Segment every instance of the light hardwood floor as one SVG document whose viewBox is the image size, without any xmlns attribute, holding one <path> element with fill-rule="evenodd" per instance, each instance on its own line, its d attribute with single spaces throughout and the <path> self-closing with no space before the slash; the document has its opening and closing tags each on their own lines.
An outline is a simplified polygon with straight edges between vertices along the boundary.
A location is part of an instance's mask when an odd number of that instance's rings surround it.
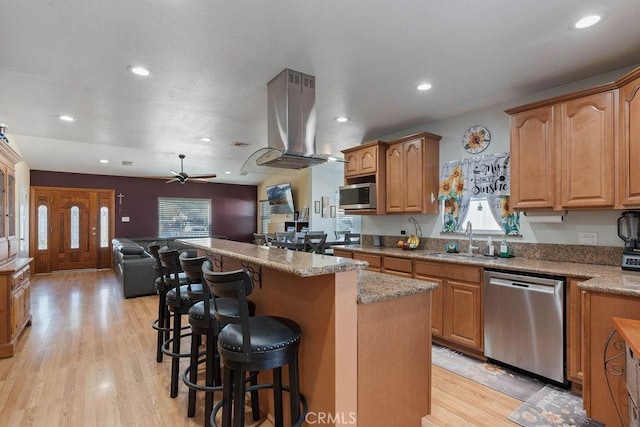
<svg viewBox="0 0 640 427">
<path fill-rule="evenodd" d="M 155 334 L 150 325 L 157 312 L 157 296 L 124 299 L 112 270 L 56 273 L 32 277 L 31 306 L 33 322 L 20 339 L 17 354 L 12 358 L 0 359 L 0 426 L 199 426 L 203 424 L 203 393 L 198 393 L 197 413 L 193 419 L 186 416 L 187 388 L 181 384 L 178 398 L 169 398 L 170 361 L 167 357 L 162 364 L 155 361 Z M 433 371 L 432 414 L 422 419 L 422 426 L 488 426 L 513 425 L 506 418 L 521 402 L 434 366 Z M 272 426 L 264 418 L 255 426 Z"/>
</svg>

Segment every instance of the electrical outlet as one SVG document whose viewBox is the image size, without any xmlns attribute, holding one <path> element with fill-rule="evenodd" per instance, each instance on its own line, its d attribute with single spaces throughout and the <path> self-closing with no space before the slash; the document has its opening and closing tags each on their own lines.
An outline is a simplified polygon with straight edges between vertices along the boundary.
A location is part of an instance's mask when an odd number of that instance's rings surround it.
<svg viewBox="0 0 640 427">
<path fill-rule="evenodd" d="M 597 246 L 598 242 L 598 233 L 596 232 L 580 232 L 579 235 L 579 244 L 582 245 L 586 245 Z"/>
<path fill-rule="evenodd" d="M 405 230 L 401 230 L 400 233 L 401 235 L 405 235 L 406 233 L 406 231 Z"/>
</svg>

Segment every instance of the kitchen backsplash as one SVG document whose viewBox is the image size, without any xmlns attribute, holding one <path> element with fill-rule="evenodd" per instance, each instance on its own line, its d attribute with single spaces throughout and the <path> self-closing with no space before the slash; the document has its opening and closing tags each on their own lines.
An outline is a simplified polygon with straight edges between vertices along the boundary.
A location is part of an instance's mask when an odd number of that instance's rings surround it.
<svg viewBox="0 0 640 427">
<path fill-rule="evenodd" d="M 622 257 L 622 247 L 602 246 L 570 245 L 535 243 L 527 243 L 508 241 L 511 252 L 514 256 L 526 258 L 566 262 L 574 262 L 607 265 L 620 265 Z M 458 242 L 460 252 L 466 252 L 468 247 L 468 239 L 450 239 L 428 238 L 423 237 L 417 250 L 433 252 L 445 252 L 445 243 L 453 241 Z M 400 235 L 396 236 L 382 236 L 382 244 L 386 247 L 397 247 L 398 240 L 406 240 L 407 236 Z M 362 234 L 362 246 L 373 246 L 373 235 Z M 474 240 L 474 244 L 481 248 L 475 252 L 482 253 L 486 240 Z M 493 244 L 499 244 L 501 239 L 495 239 Z"/>
</svg>

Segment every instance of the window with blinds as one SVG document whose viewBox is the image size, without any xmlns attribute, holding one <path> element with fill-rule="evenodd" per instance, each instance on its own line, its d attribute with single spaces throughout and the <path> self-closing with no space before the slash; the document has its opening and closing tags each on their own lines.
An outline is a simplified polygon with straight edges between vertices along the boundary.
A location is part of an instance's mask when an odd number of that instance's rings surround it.
<svg viewBox="0 0 640 427">
<path fill-rule="evenodd" d="M 209 236 L 213 227 L 211 216 L 211 211 L 212 199 L 204 199 L 170 198 L 158 197 L 158 203 L 159 237 L 192 237 Z"/>
<path fill-rule="evenodd" d="M 263 233 L 264 234 L 268 233 L 268 226 L 270 222 L 270 207 L 267 199 L 259 201 L 260 217 L 260 229 L 259 233 Z"/>
<path fill-rule="evenodd" d="M 360 232 L 360 215 L 352 215 L 346 214 L 344 209 L 339 209 L 340 203 L 339 196 L 339 192 L 336 192 L 336 206 L 338 207 L 336 213 L 336 219 L 335 230 L 337 231 Z"/>
</svg>

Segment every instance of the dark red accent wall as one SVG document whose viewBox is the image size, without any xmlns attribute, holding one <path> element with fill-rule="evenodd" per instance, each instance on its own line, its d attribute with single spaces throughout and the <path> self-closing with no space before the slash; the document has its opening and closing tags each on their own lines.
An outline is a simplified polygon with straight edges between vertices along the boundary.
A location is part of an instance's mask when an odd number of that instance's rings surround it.
<svg viewBox="0 0 640 427">
<path fill-rule="evenodd" d="M 256 231 L 257 217 L 257 186 L 213 183 L 173 183 L 167 184 L 164 180 L 158 179 L 97 175 L 54 172 L 31 170 L 30 175 L 30 185 L 36 186 L 114 189 L 116 195 L 122 193 L 124 197 L 120 206 L 117 196 L 115 200 L 116 216 L 115 237 L 153 237 L 158 235 L 157 226 L 158 222 L 157 197 L 211 198 L 212 202 L 212 234 L 224 235 L 233 240 L 251 242 L 253 237 L 252 233 Z M 121 222 L 121 217 L 130 217 L 130 222 L 126 223 Z"/>
</svg>

